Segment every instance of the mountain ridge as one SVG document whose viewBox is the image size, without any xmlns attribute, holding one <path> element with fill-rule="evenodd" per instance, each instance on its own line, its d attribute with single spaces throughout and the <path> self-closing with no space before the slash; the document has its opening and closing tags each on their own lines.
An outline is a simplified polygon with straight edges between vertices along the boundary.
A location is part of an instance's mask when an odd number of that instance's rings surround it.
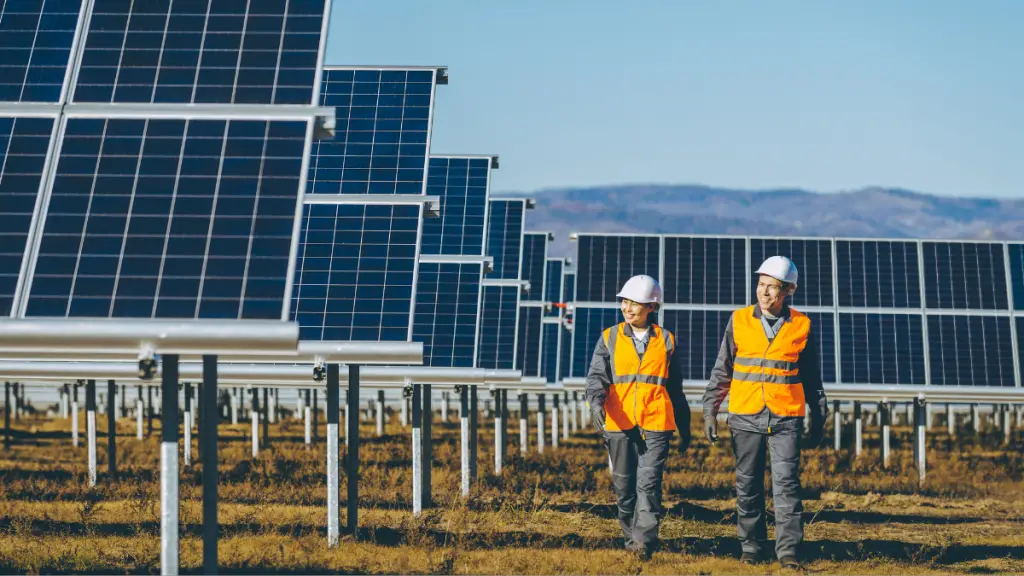
<svg viewBox="0 0 1024 576">
<path fill-rule="evenodd" d="M 751 190 L 692 184 L 623 184 L 591 187 L 550 188 L 529 192 L 504 192 L 494 197 L 531 197 L 537 200 L 536 208 L 527 212 L 526 230 L 549 231 L 556 235 L 549 252 L 553 257 L 570 255 L 569 233 L 630 233 L 760 235 L 861 238 L 979 240 L 1024 240 L 1024 200 L 940 196 L 897 187 L 870 186 L 857 189 L 823 193 L 794 187 L 785 187 Z"/>
</svg>

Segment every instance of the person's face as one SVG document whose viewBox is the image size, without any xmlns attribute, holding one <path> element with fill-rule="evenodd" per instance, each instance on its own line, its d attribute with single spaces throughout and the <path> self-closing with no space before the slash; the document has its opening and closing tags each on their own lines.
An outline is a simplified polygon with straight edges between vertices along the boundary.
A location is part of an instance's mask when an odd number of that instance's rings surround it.
<svg viewBox="0 0 1024 576">
<path fill-rule="evenodd" d="M 786 290 L 783 283 L 777 279 L 766 275 L 760 275 L 756 291 L 759 306 L 763 312 L 767 312 L 777 316 L 781 311 L 786 295 Z"/>
<path fill-rule="evenodd" d="M 648 316 L 652 309 L 650 305 L 639 303 L 623 298 L 620 304 L 623 316 L 626 322 L 632 326 L 637 327 L 643 327 L 647 325 Z"/>
</svg>

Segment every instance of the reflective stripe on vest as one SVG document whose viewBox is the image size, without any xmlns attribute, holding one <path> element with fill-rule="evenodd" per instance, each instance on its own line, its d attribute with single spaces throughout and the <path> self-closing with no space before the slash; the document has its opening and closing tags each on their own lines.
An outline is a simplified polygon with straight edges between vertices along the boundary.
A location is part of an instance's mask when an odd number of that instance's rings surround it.
<svg viewBox="0 0 1024 576">
<path fill-rule="evenodd" d="M 625 322 L 605 330 L 602 336 L 609 353 L 612 375 L 612 381 L 605 404 L 606 420 L 606 429 L 610 431 L 628 430 L 637 426 L 650 431 L 668 431 L 675 430 L 674 412 L 667 388 L 670 358 L 675 345 L 672 333 L 654 324 L 649 327 L 647 347 L 642 357 L 637 352 L 633 341 L 625 332 Z"/>
<path fill-rule="evenodd" d="M 803 416 L 805 412 L 805 401 L 802 383 L 799 373 L 799 357 L 806 345 L 810 327 L 810 319 L 804 314 L 790 308 L 790 317 L 781 327 L 773 340 L 769 342 L 759 318 L 754 316 L 754 307 L 750 306 L 733 312 L 733 334 L 737 350 L 734 364 L 729 396 L 729 409 L 732 414 L 750 415 L 759 413 L 766 405 L 772 413 L 781 416 Z"/>
</svg>

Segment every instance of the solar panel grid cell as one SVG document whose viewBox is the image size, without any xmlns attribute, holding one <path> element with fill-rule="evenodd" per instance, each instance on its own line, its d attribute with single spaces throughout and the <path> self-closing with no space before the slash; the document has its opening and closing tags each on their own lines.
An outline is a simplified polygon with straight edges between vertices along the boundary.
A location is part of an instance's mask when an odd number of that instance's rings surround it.
<svg viewBox="0 0 1024 576">
<path fill-rule="evenodd" d="M 872 384 L 906 384 L 925 385 L 925 367 L 921 316 L 908 314 L 840 313 L 839 319 L 841 371 L 843 383 Z"/>
<path fill-rule="evenodd" d="M 67 73 L 69 60 L 82 6 L 81 0 L 6 0 L 0 4 L 0 102 L 60 102 Z"/>
<path fill-rule="evenodd" d="M 1015 386 L 1012 343 L 1009 317 L 951 315 L 931 315 L 927 316 L 931 382 L 935 385 L 978 386 Z"/>
<path fill-rule="evenodd" d="M 917 243 L 908 241 L 852 241 L 836 240 L 836 248 L 839 307 L 852 307 L 917 308 L 921 307 L 918 255 Z"/>
<path fill-rule="evenodd" d="M 300 340 L 408 341 L 411 320 L 418 230 L 422 209 L 420 205 L 307 204 L 304 208 L 303 234 L 298 252 L 291 316 L 300 323 Z"/>
<path fill-rule="evenodd" d="M 543 325 L 541 361 L 540 370 L 540 375 L 548 381 L 553 383 L 558 381 L 558 363 L 560 348 L 560 333 L 561 329 L 559 324 L 545 323 Z"/>
<path fill-rule="evenodd" d="M 435 70 L 381 70 L 325 68 L 321 90 L 321 105 L 336 109 L 336 137 L 315 142 L 306 192 L 316 194 L 423 194 L 424 190 L 435 76 Z"/>
<path fill-rule="evenodd" d="M 439 197 L 441 206 L 440 218 L 427 218 L 423 224 L 422 253 L 427 254 L 468 255 L 484 255 L 484 234 L 487 207 L 489 159 L 445 158 L 431 157 L 427 175 L 427 195 Z"/>
<path fill-rule="evenodd" d="M 1009 306 L 1006 283 L 1006 270 L 1002 244 L 994 243 L 948 242 L 935 242 L 925 241 L 923 245 L 926 304 L 928 308 L 947 309 L 1006 310 Z"/>
<path fill-rule="evenodd" d="M 416 308 L 412 341 L 424 342 L 424 366 L 472 368 L 475 358 L 478 311 L 481 286 L 482 265 L 465 263 L 435 263 L 425 262 L 419 264 L 416 295 Z"/>
<path fill-rule="evenodd" d="M 534 306 L 521 306 L 519 314 L 517 344 L 517 353 L 515 369 L 522 370 L 524 376 L 537 377 L 541 376 L 541 352 L 542 308 Z"/>
<path fill-rule="evenodd" d="M 491 279 L 519 279 L 521 255 L 523 239 L 523 229 L 525 204 L 521 201 L 513 200 L 490 200 L 487 228 L 488 226 L 485 254 L 494 258 L 493 271 L 487 277 Z"/>
<path fill-rule="evenodd" d="M 746 243 L 743 238 L 669 237 L 665 237 L 665 277 L 662 282 L 666 303 L 697 304 L 745 305 L 749 300 L 747 290 L 750 273 L 745 268 Z"/>
<path fill-rule="evenodd" d="M 644 273 L 658 279 L 660 268 L 660 241 L 658 237 L 633 236 L 589 236 L 585 235 L 578 238 L 577 300 L 583 302 L 617 302 L 616 294 L 630 277 Z"/>
<path fill-rule="evenodd" d="M 548 259 L 545 280 L 543 300 L 548 303 L 562 302 L 563 279 L 562 274 L 565 262 L 561 259 Z M 552 306 L 543 314 L 547 317 L 557 317 L 561 315 L 561 309 Z"/>
<path fill-rule="evenodd" d="M 488 369 L 515 369 L 516 357 L 516 337 L 518 332 L 519 288 L 514 286 L 483 285 L 480 313 L 479 352 L 478 367 Z"/>
<path fill-rule="evenodd" d="M 545 299 L 545 273 L 546 269 L 548 236 L 546 233 L 528 233 L 523 236 L 522 260 L 521 271 L 521 278 L 529 283 L 531 289 L 520 299 L 524 301 L 539 302 Z"/>
</svg>

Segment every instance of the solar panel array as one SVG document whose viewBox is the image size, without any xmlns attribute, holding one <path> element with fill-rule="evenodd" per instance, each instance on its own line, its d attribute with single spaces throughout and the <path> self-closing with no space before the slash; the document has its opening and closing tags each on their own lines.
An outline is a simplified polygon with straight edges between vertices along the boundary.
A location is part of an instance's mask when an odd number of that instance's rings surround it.
<svg viewBox="0 0 1024 576">
<path fill-rule="evenodd" d="M 665 297 L 660 319 L 686 349 L 684 374 L 687 379 L 705 380 L 710 374 L 730 312 L 754 302 L 755 270 L 768 256 L 780 254 L 792 258 L 800 271 L 799 287 L 790 304 L 811 316 L 825 382 L 878 385 L 1017 386 L 1021 361 L 1020 322 L 1014 311 L 1024 309 L 1024 243 L 739 237 L 579 235 L 578 239 L 580 288 L 577 292 L 570 372 L 562 377 L 585 378 L 593 347 L 602 329 L 619 321 L 614 290 L 632 274 L 646 273 L 661 279 Z"/>
<path fill-rule="evenodd" d="M 439 156 L 430 158 L 427 180 L 427 194 L 439 198 L 440 209 L 437 217 L 424 220 L 412 340 L 424 342 L 424 366 L 470 368 L 475 367 L 480 319 L 484 262 L 484 235 L 491 169 L 497 167 L 497 159 L 489 157 Z"/>
<path fill-rule="evenodd" d="M 311 147 L 303 221 L 292 294 L 292 317 L 300 324 L 300 341 L 408 341 L 425 330 L 413 328 L 414 320 L 432 308 L 455 315 L 439 321 L 444 325 L 464 316 L 465 278 L 473 270 L 432 266 L 421 283 L 419 278 L 428 146 L 434 89 L 443 69 L 429 68 L 399 69 L 325 66 L 320 90 L 320 104 L 337 109 L 335 137 L 317 142 Z M 447 351 L 439 354 L 450 360 L 463 353 L 461 336 L 451 335 Z M 417 293 L 422 285 L 433 300 L 417 305 Z M 456 301 L 450 309 L 445 302 L 454 296 Z"/>
<path fill-rule="evenodd" d="M 4 144 L 0 204 L 4 245 L 0 259 L 0 301 L 6 314 L 22 317 L 281 319 L 286 316 L 290 261 L 296 238 L 296 217 L 305 176 L 305 155 L 313 138 L 317 112 L 313 103 L 323 53 L 327 8 L 324 1 L 197 2 L 89 0 L 24 0 L 4 2 L 0 14 L 0 135 Z M 30 224 L 39 232 L 29 238 Z"/>
</svg>

